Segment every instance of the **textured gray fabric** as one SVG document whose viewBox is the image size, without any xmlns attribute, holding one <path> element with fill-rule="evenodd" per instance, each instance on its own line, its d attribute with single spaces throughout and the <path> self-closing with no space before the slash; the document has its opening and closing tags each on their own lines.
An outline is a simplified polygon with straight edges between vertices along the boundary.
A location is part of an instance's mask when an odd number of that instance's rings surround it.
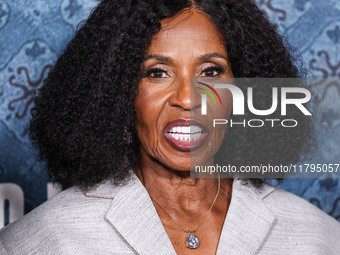
<svg viewBox="0 0 340 255">
<path fill-rule="evenodd" d="M 62 192 L 15 222 L 8 225 L 0 231 L 0 255 L 48 254 L 176 254 L 147 192 L 137 177 L 133 174 L 127 185 L 115 186 L 108 182 L 104 182 L 92 191 L 86 194 L 73 187 Z M 244 183 L 240 180 L 234 180 L 232 198 L 220 238 L 217 254 L 233 254 L 237 255 L 248 254 L 315 254 L 336 255 L 340 254 L 340 224 L 335 220 L 308 202 L 290 193 L 266 184 L 257 189 L 250 183 Z"/>
</svg>

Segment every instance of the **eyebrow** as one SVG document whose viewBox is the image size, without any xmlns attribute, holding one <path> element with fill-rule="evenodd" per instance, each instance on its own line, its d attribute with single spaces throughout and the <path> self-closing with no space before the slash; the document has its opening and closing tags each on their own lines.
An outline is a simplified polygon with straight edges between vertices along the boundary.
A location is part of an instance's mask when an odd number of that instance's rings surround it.
<svg viewBox="0 0 340 255">
<path fill-rule="evenodd" d="M 221 58 L 227 61 L 228 61 L 226 57 L 216 52 L 211 53 L 203 54 L 202 57 L 201 55 L 199 59 L 202 61 L 209 60 L 207 59 L 214 58 Z"/>
<path fill-rule="evenodd" d="M 164 55 L 156 54 L 151 54 L 147 56 L 144 59 L 144 61 L 146 61 L 150 59 L 155 59 L 159 61 L 171 63 L 173 63 L 173 62 L 172 58 L 168 57 Z"/>
<path fill-rule="evenodd" d="M 159 61 L 170 63 L 173 63 L 173 59 L 170 57 L 164 55 L 158 54 L 150 54 L 144 58 L 144 61 L 146 61 L 150 59 L 155 59 Z M 205 61 L 211 58 L 221 58 L 225 60 L 226 61 L 228 61 L 226 57 L 216 52 L 212 52 L 214 53 L 208 53 L 204 54 L 199 57 L 199 60 L 204 61 Z"/>
</svg>

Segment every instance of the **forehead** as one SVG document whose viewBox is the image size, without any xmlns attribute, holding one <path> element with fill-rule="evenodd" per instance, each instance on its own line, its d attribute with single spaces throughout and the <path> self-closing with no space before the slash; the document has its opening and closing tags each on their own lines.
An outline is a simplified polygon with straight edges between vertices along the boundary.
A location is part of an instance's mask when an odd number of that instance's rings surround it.
<svg viewBox="0 0 340 255">
<path fill-rule="evenodd" d="M 174 17 L 163 19 L 161 22 L 161 28 L 159 32 L 153 36 L 150 46 L 148 51 L 154 53 L 160 51 L 160 52 L 169 51 L 174 51 L 179 49 L 184 50 L 182 49 L 191 50 L 196 49 L 203 50 L 201 49 L 225 52 L 225 47 L 221 39 L 221 36 L 213 23 L 204 15 L 196 11 L 185 11 L 178 14 Z"/>
</svg>

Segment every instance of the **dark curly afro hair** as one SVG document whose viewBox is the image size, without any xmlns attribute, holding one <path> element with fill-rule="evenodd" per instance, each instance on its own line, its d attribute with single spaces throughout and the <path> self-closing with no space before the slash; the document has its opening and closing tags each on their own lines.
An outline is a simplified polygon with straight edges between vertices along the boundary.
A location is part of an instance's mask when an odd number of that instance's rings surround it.
<svg viewBox="0 0 340 255">
<path fill-rule="evenodd" d="M 276 31 L 276 27 L 269 22 L 262 11 L 250 0 L 199 0 L 195 1 L 183 0 L 102 0 L 69 43 L 51 71 L 35 100 L 30 126 L 31 138 L 40 151 L 40 158 L 46 162 L 51 176 L 65 187 L 74 186 L 87 190 L 104 180 L 109 179 L 121 184 L 129 174 L 129 170 L 137 167 L 139 163 L 139 144 L 135 129 L 135 113 L 134 102 L 138 85 L 141 78 L 141 68 L 145 53 L 152 38 L 161 28 L 160 20 L 173 16 L 183 10 L 196 9 L 208 17 L 215 25 L 222 35 L 229 55 L 234 77 L 293 78 L 300 76 L 299 62 L 292 57 L 291 50 Z M 313 131 L 311 123 L 301 116 L 297 116 L 300 121 L 298 127 L 291 129 L 270 128 L 251 129 L 243 128 L 233 128 L 226 134 L 227 149 L 219 152 L 227 156 L 223 158 L 230 163 L 237 164 L 250 162 L 254 164 L 267 160 L 277 163 L 296 163 L 302 154 L 307 154 L 313 142 Z M 130 136 L 122 135 L 124 130 Z M 258 88 L 267 93 L 266 88 Z"/>
</svg>

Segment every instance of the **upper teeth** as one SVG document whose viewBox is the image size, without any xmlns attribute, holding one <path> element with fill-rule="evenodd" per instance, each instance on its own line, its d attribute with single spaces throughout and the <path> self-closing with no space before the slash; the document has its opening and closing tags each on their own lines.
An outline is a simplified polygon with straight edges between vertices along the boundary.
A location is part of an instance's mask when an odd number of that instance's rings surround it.
<svg viewBox="0 0 340 255">
<path fill-rule="evenodd" d="M 172 127 L 172 129 L 168 132 L 171 133 L 188 134 L 201 133 L 202 133 L 202 129 L 198 126 L 194 125 L 190 126 L 180 126 Z"/>
</svg>

